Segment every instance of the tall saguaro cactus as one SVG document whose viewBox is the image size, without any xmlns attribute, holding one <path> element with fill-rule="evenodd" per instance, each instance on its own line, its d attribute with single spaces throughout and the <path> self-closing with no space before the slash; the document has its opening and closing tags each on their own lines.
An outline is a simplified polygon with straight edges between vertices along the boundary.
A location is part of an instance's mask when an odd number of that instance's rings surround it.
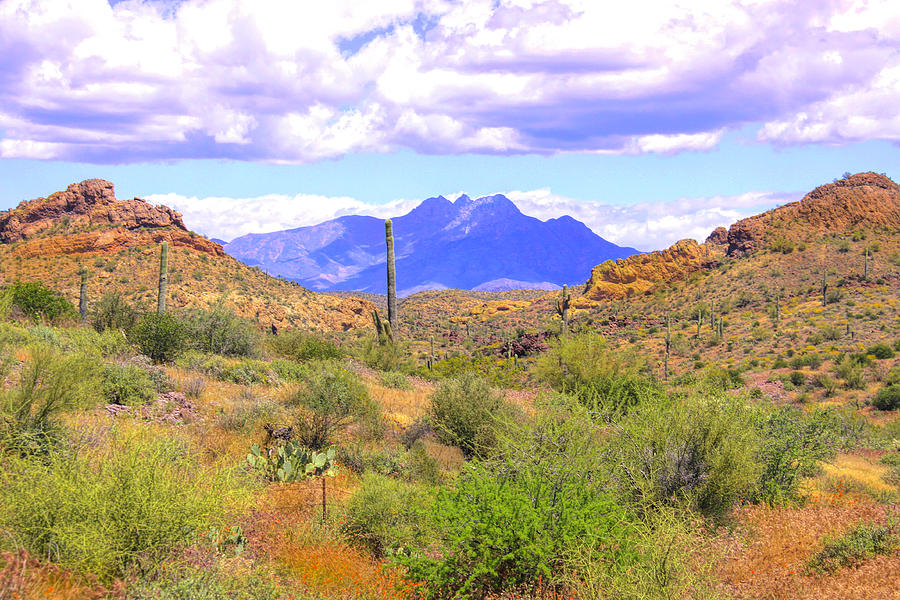
<svg viewBox="0 0 900 600">
<path fill-rule="evenodd" d="M 394 243 L 392 225 L 392 221 L 388 218 L 385 222 L 387 255 L 387 283 L 388 313 L 388 321 L 393 331 L 397 331 L 396 283 L 395 274 L 395 266 Z"/>
<path fill-rule="evenodd" d="M 79 309 L 81 320 L 83 321 L 87 319 L 88 307 L 87 287 L 88 277 L 88 270 L 83 266 L 80 270 L 81 283 L 80 281 L 80 290 Z"/>
<path fill-rule="evenodd" d="M 561 318 L 563 327 L 562 332 L 565 337 L 568 333 L 569 324 L 568 317 L 568 311 L 570 304 L 570 294 L 567 285 L 564 285 L 561 294 L 561 298 L 557 299 L 556 306 L 557 313 Z"/>
<path fill-rule="evenodd" d="M 163 241 L 161 245 L 158 290 L 158 313 L 163 315 L 166 311 L 166 302 L 168 271 L 168 241 Z"/>
<path fill-rule="evenodd" d="M 665 381 L 668 381 L 669 375 L 669 365 L 671 344 L 670 325 L 670 315 L 667 311 L 666 318 L 665 352 L 664 376 Z"/>
</svg>

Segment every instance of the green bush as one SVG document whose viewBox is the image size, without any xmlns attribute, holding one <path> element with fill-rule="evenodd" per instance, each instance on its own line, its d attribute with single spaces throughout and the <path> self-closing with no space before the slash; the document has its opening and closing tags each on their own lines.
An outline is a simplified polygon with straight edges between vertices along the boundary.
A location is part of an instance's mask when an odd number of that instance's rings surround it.
<svg viewBox="0 0 900 600">
<path fill-rule="evenodd" d="M 403 552 L 409 547 L 420 532 L 419 515 L 430 503 L 426 494 L 416 487 L 376 473 L 366 473 L 362 478 L 359 486 L 348 501 L 344 530 L 354 542 L 366 548 L 376 557 Z"/>
<path fill-rule="evenodd" d="M 46 286 L 41 282 L 16 282 L 12 284 L 5 290 L 5 294 L 9 299 L 10 305 L 21 310 L 24 315 L 33 320 L 55 321 L 64 318 L 77 318 L 78 314 L 73 305 L 69 302 L 58 292 Z"/>
<path fill-rule="evenodd" d="M 877 409 L 885 411 L 894 410 L 900 408 L 900 384 L 893 384 L 881 388 L 871 402 Z"/>
<path fill-rule="evenodd" d="M 203 352 L 231 356 L 250 356 L 256 352 L 258 334 L 254 326 L 249 322 L 237 316 L 220 302 L 212 307 L 209 311 L 194 311 L 188 314 L 185 320 L 185 324 L 192 346 Z"/>
<path fill-rule="evenodd" d="M 143 404 L 151 400 L 155 395 L 154 385 L 145 371 L 134 365 L 126 365 L 113 363 L 103 366 L 103 382 L 102 387 L 105 400 L 110 403 L 132 406 Z"/>
<path fill-rule="evenodd" d="M 467 457 L 486 455 L 494 444 L 496 421 L 503 411 L 504 406 L 501 398 L 489 385 L 476 375 L 469 373 L 465 373 L 451 379 L 446 380 L 431 394 L 429 412 L 431 423 L 439 438 L 443 443 L 459 447 Z"/>
<path fill-rule="evenodd" d="M 879 343 L 872 346 L 866 350 L 866 354 L 871 355 L 880 360 L 893 358 L 895 354 L 894 350 L 887 343 Z"/>
<path fill-rule="evenodd" d="M 401 390 L 411 390 L 412 388 L 408 376 L 402 373 L 394 372 L 383 372 L 380 377 L 380 381 L 381 385 L 387 388 Z"/>
<path fill-rule="evenodd" d="M 861 523 L 852 529 L 842 534 L 827 537 L 823 540 L 822 549 L 813 556 L 807 563 L 807 568 L 814 572 L 833 572 L 841 568 L 857 564 L 865 559 L 880 555 L 891 554 L 900 544 L 900 535 L 895 521 L 885 525 Z"/>
<path fill-rule="evenodd" d="M 267 385 L 273 383 L 277 376 L 268 363 L 262 361 L 252 360 L 243 360 L 235 364 L 231 364 L 224 367 L 219 375 L 219 379 L 242 385 L 253 385 L 260 384 Z"/>
<path fill-rule="evenodd" d="M 760 469 L 755 457 L 759 442 L 753 430 L 747 427 L 750 411 L 742 400 L 721 392 L 707 393 L 680 398 L 665 398 L 641 404 L 619 423 L 620 430 L 608 443 L 609 468 L 623 494 L 641 508 L 662 505 L 686 506 L 712 518 L 722 517 L 738 500 L 752 490 L 759 477 Z"/>
<path fill-rule="evenodd" d="M 752 421 L 761 441 L 757 459 L 763 467 L 753 497 L 771 504 L 798 499 L 799 489 L 802 478 L 814 474 L 818 462 L 833 457 L 835 453 L 834 447 L 837 435 L 836 424 L 832 414 L 821 411 L 808 415 L 790 406 L 775 408 L 764 408 L 758 411 Z"/>
<path fill-rule="evenodd" d="M 90 324 L 99 332 L 111 330 L 129 331 L 137 321 L 137 314 L 131 305 L 118 294 L 113 292 L 107 292 L 101 298 L 89 316 Z"/>
<path fill-rule="evenodd" d="M 307 379 L 293 396 L 292 403 L 300 407 L 302 411 L 297 423 L 297 435 L 302 444 L 317 451 L 333 444 L 333 437 L 352 422 L 372 422 L 380 419 L 380 406 L 371 399 L 365 386 L 360 377 L 339 363 L 330 361 L 309 363 Z"/>
<path fill-rule="evenodd" d="M 81 356 L 62 356 L 45 346 L 32 346 L 27 350 L 30 357 L 26 362 L 16 386 L 0 393 L 0 450 L 20 454 L 48 453 L 58 431 L 58 417 L 63 411 L 88 405 L 99 398 L 97 369 L 92 361 Z"/>
<path fill-rule="evenodd" d="M 333 342 L 323 338 L 312 332 L 294 329 L 269 337 L 267 341 L 269 348 L 276 354 L 295 361 L 326 360 L 340 359 L 344 353 L 339 346 Z"/>
<path fill-rule="evenodd" d="M 220 518 L 229 487 L 224 475 L 199 468 L 200 458 L 172 439 L 155 439 L 145 434 L 117 435 L 107 444 L 96 447 L 85 446 L 72 453 L 57 453 L 44 460 L 24 459 L 9 462 L 4 470 L 0 487 L 0 526 L 12 535 L 3 537 L 0 544 L 22 547 L 34 555 L 50 557 L 66 567 L 97 575 L 106 581 L 123 576 L 133 569 L 145 572 L 150 570 L 178 546 L 193 541 L 199 533 Z"/>
<path fill-rule="evenodd" d="M 301 588 L 293 587 L 287 588 L 278 583 L 272 573 L 261 571 L 234 570 L 220 565 L 204 565 L 197 570 L 175 562 L 165 565 L 165 573 L 150 579 L 139 579 L 129 583 L 127 600 L 323 600 L 321 596 Z"/>
<path fill-rule="evenodd" d="M 648 373 L 648 365 L 633 352 L 609 349 L 605 339 L 597 333 L 587 333 L 565 337 L 551 345 L 551 350 L 539 358 L 534 369 L 536 376 L 557 390 L 576 397 L 591 410 L 610 411 L 624 411 L 645 399 L 659 396 L 662 392 L 660 386 Z"/>
<path fill-rule="evenodd" d="M 412 368 L 409 349 L 402 342 L 380 343 L 371 337 L 363 341 L 358 351 L 359 358 L 369 367 L 380 371 L 409 372 Z"/>
<path fill-rule="evenodd" d="M 627 562 L 631 556 L 630 517 L 605 489 L 606 478 L 597 443 L 599 435 L 583 408 L 569 404 L 546 407 L 533 423 L 511 424 L 498 441 L 498 445 L 490 460 L 474 460 L 453 487 L 439 489 L 434 504 L 422 511 L 423 529 L 428 533 L 422 546 L 394 559 L 408 568 L 408 576 L 423 582 L 426 598 L 485 598 L 534 584 L 540 578 L 550 586 L 564 582 L 567 559 L 575 545 L 584 544 L 596 549 L 609 568 Z"/>
<path fill-rule="evenodd" d="M 129 338 L 137 344 L 143 354 L 147 356 L 156 363 L 172 361 L 180 355 L 185 349 L 187 340 L 187 330 L 182 321 L 170 313 L 149 313 L 140 318 L 129 334 Z"/>
</svg>

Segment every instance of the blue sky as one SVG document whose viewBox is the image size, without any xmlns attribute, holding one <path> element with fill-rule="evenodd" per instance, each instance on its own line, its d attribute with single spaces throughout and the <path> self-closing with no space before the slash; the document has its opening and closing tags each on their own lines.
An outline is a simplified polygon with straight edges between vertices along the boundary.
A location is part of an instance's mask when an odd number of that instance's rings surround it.
<svg viewBox="0 0 900 600">
<path fill-rule="evenodd" d="M 390 216 L 431 195 L 507 193 L 525 212 L 544 219 L 570 213 L 610 240 L 644 249 L 662 247 L 682 237 L 703 237 L 711 228 L 792 199 L 848 171 L 894 172 L 900 153 L 900 9 L 887 1 L 700 0 L 686 4 L 648 0 L 613 5 L 586 0 L 386 0 L 376 3 L 341 0 L 325 3 L 258 0 L 105 1 L 101 0 L 5 0 L 0 3 L 0 209 L 94 176 L 114 181 L 119 197 L 143 197 L 181 209 L 190 228 L 218 238 L 296 226 L 352 212 Z"/>
</svg>

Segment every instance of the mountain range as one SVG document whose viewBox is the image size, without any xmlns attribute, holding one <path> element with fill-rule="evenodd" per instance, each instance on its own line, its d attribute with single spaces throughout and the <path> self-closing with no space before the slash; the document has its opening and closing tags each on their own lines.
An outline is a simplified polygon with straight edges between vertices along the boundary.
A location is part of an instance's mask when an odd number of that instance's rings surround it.
<svg viewBox="0 0 900 600">
<path fill-rule="evenodd" d="M 582 223 L 568 216 L 543 221 L 523 214 L 510 199 L 500 194 L 473 199 L 464 194 L 453 202 L 442 196 L 429 198 L 405 215 L 392 219 L 395 242 L 398 293 L 402 296 L 429 289 L 457 288 L 484 291 L 499 291 L 521 288 L 557 289 L 564 284 L 580 284 L 593 267 L 607 260 L 627 257 L 639 252 L 633 248 L 619 246 L 603 239 Z M 368 216 L 343 216 L 320 224 L 270 233 L 248 234 L 237 238 L 224 246 L 226 252 L 245 263 L 297 282 L 315 291 L 351 290 L 374 293 L 386 293 L 385 267 L 386 253 L 384 221 Z"/>
</svg>

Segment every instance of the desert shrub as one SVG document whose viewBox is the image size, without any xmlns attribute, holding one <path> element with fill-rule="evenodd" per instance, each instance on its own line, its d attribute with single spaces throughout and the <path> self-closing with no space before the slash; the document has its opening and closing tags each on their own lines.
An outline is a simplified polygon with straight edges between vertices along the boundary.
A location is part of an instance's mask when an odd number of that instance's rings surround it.
<svg viewBox="0 0 900 600">
<path fill-rule="evenodd" d="M 129 334 L 129 338 L 137 344 L 143 354 L 147 356 L 156 363 L 172 361 L 185 349 L 187 340 L 187 329 L 181 320 L 170 313 L 149 313 L 140 318 Z"/>
<path fill-rule="evenodd" d="M 574 597 L 595 600 L 671 600 L 683 598 L 719 598 L 717 573 L 719 554 L 709 547 L 690 518 L 673 508 L 662 508 L 633 524 L 634 557 L 619 568 L 611 568 L 603 548 L 598 549 L 585 544 L 578 544 L 571 548 L 565 564 L 570 575 L 566 579 L 567 587 L 574 592 Z"/>
<path fill-rule="evenodd" d="M 740 371 L 736 369 L 715 366 L 709 368 L 704 375 L 703 382 L 708 389 L 715 390 L 725 391 L 742 387 L 745 383 Z"/>
<path fill-rule="evenodd" d="M 866 350 L 866 354 L 871 355 L 880 360 L 893 358 L 895 354 L 894 350 L 887 343 L 879 343 L 872 346 Z"/>
<path fill-rule="evenodd" d="M 343 528 L 353 542 L 366 548 L 376 557 L 383 557 L 387 553 L 394 554 L 405 551 L 420 532 L 419 524 L 420 512 L 430 503 L 427 494 L 415 486 L 372 472 L 363 475 L 359 486 L 347 502 L 346 517 Z"/>
<path fill-rule="evenodd" d="M 267 338 L 268 347 L 277 355 L 297 361 L 322 360 L 331 360 L 341 358 L 343 353 L 340 347 L 330 340 L 323 338 L 312 332 L 295 329 Z"/>
<path fill-rule="evenodd" d="M 866 379 L 863 369 L 850 356 L 846 356 L 835 364 L 833 371 L 838 377 L 844 380 L 844 385 L 849 389 L 865 389 L 866 385 Z"/>
<path fill-rule="evenodd" d="M 307 370 L 304 365 L 290 360 L 280 359 L 269 361 L 269 367 L 277 376 L 282 382 L 291 382 L 302 381 L 305 377 Z"/>
<path fill-rule="evenodd" d="M 406 390 L 412 389 L 412 385 L 410 384 L 408 376 L 402 373 L 394 372 L 383 372 L 380 377 L 380 381 L 381 385 L 389 389 Z"/>
<path fill-rule="evenodd" d="M 427 419 L 423 418 L 419 418 L 403 430 L 399 436 L 399 441 L 405 448 L 409 449 L 418 441 L 434 431 Z"/>
<path fill-rule="evenodd" d="M 514 424 L 504 431 L 490 460 L 474 460 L 453 486 L 439 489 L 434 504 L 423 512 L 423 528 L 430 533 L 427 545 L 395 559 L 407 568 L 409 577 L 422 582 L 427 598 L 483 598 L 537 583 L 539 578 L 551 585 L 563 582 L 566 561 L 574 545 L 585 544 L 596 549 L 610 567 L 627 561 L 631 553 L 629 515 L 606 490 L 604 470 L 596 442 L 599 434 L 581 406 L 570 403 L 563 408 L 545 409 L 532 423 Z"/>
<path fill-rule="evenodd" d="M 220 302 L 207 311 L 194 311 L 188 314 L 184 321 L 190 339 L 193 346 L 203 352 L 231 356 L 249 356 L 255 353 L 258 335 L 253 325 L 244 319 L 240 318 Z"/>
<path fill-rule="evenodd" d="M 821 411 L 808 415 L 790 406 L 776 408 L 763 408 L 753 418 L 754 429 L 758 432 L 761 441 L 757 458 L 763 469 L 752 497 L 771 504 L 798 499 L 799 489 L 802 478 L 814 474 L 818 462 L 833 457 L 835 453 L 834 447 L 837 433 L 833 414 Z"/>
<path fill-rule="evenodd" d="M 186 369 L 199 372 L 207 376 L 217 379 L 221 379 L 229 364 L 228 360 L 218 355 L 204 354 L 194 350 L 189 350 L 180 355 L 176 362 L 177 365 Z"/>
<path fill-rule="evenodd" d="M 691 395 L 685 398 L 665 398 L 642 404 L 619 422 L 619 432 L 608 443 L 609 468 L 623 494 L 642 509 L 656 505 L 685 506 L 706 516 L 717 518 L 725 514 L 739 498 L 751 491 L 759 477 L 760 469 L 756 459 L 758 440 L 754 431 L 746 426 L 751 413 L 743 401 L 721 392 L 705 392 Z"/>
<path fill-rule="evenodd" d="M 289 590 L 281 586 L 269 572 L 261 571 L 232 570 L 219 565 L 205 565 L 200 569 L 194 569 L 173 561 L 173 563 L 164 565 L 163 572 L 152 578 L 138 579 L 129 583 L 127 600 L 283 600 L 288 597 L 294 600 L 321 600 L 320 596 L 311 591 L 294 587 Z"/>
<path fill-rule="evenodd" d="M 362 342 L 357 352 L 360 359 L 369 367 L 381 371 L 410 372 L 412 368 L 409 349 L 406 345 L 400 342 L 385 342 L 381 343 L 371 337 Z"/>
<path fill-rule="evenodd" d="M 841 568 L 857 564 L 863 560 L 879 555 L 891 554 L 900 544 L 900 533 L 898 533 L 896 521 L 891 522 L 885 525 L 870 523 L 861 523 L 845 533 L 826 537 L 822 543 L 822 548 L 807 562 L 807 568 L 814 572 L 833 572 Z"/>
<path fill-rule="evenodd" d="M 575 396 L 586 406 L 592 410 L 607 411 L 624 411 L 649 397 L 656 397 L 662 393 L 659 385 L 648 373 L 648 368 L 645 362 L 631 351 L 610 350 L 604 338 L 597 333 L 586 333 L 575 336 L 569 336 L 553 343 L 550 350 L 539 358 L 534 369 L 535 375 L 558 391 Z"/>
<path fill-rule="evenodd" d="M 352 422 L 371 422 L 380 419 L 380 405 L 373 401 L 360 377 L 339 363 L 331 361 L 310 362 L 307 379 L 292 397 L 292 403 L 300 407 L 302 411 L 298 419 L 297 430 L 298 439 L 307 447 L 318 450 L 331 444 L 334 436 Z"/>
<path fill-rule="evenodd" d="M 268 363 L 256 360 L 245 359 L 233 364 L 226 364 L 217 377 L 222 380 L 242 385 L 270 384 L 274 382 L 277 376 Z"/>
<path fill-rule="evenodd" d="M 122 357 L 130 353 L 131 348 L 123 332 L 117 329 L 107 329 L 102 332 L 97 332 L 93 329 L 80 327 L 63 330 L 65 341 L 64 345 L 66 350 L 108 358 Z"/>
<path fill-rule="evenodd" d="M 59 430 L 58 417 L 65 410 L 88 405 L 99 398 L 97 369 L 92 361 L 80 356 L 62 356 L 47 347 L 33 346 L 28 349 L 29 357 L 15 386 L 0 393 L 0 450 L 21 454 L 47 454 Z"/>
<path fill-rule="evenodd" d="M 207 383 L 204 377 L 192 377 L 186 380 L 182 385 L 182 392 L 189 398 L 196 399 L 200 397 L 207 388 Z"/>
<path fill-rule="evenodd" d="M 16 282 L 8 286 L 4 293 L 7 297 L 11 307 L 19 310 L 28 318 L 38 321 L 42 320 L 52 322 L 64 318 L 76 318 L 78 314 L 73 305 L 69 302 L 58 292 L 48 287 L 41 282 Z"/>
<path fill-rule="evenodd" d="M 885 411 L 894 410 L 900 408 L 900 384 L 893 384 L 881 388 L 872 400 L 872 405 L 877 409 Z"/>
<path fill-rule="evenodd" d="M 465 373 L 456 377 L 443 381 L 430 397 L 429 417 L 433 428 L 443 443 L 459 447 L 467 457 L 484 456 L 494 444 L 496 421 L 503 408 L 503 402 L 500 396 L 482 379 L 471 373 Z"/>
<path fill-rule="evenodd" d="M 119 435 L 100 447 L 84 447 L 73 453 L 57 453 L 44 460 L 22 459 L 9 463 L 3 474 L 3 484 L 0 488 L 0 524 L 13 535 L 0 543 L 17 545 L 36 555 L 48 556 L 65 566 L 109 580 L 135 569 L 149 571 L 178 545 L 189 542 L 221 514 L 227 483 L 224 476 L 199 468 L 200 459 L 180 444 L 170 439 L 155 439 L 145 434 Z"/>
<path fill-rule="evenodd" d="M 155 395 L 154 386 L 146 372 L 136 365 L 111 363 L 104 366 L 102 373 L 103 380 L 102 389 L 105 400 L 110 403 L 132 406 L 149 402 Z"/>
<path fill-rule="evenodd" d="M 137 314 L 133 307 L 118 294 L 112 292 L 108 292 L 103 295 L 89 315 L 89 320 L 94 329 L 100 332 L 111 330 L 129 331 L 137 321 Z"/>
<path fill-rule="evenodd" d="M 283 422 L 289 418 L 283 406 L 269 396 L 257 396 L 248 390 L 244 390 L 233 402 L 231 410 L 227 411 L 221 410 L 215 419 L 219 426 L 226 431 L 243 432 L 259 429 L 264 422 Z"/>
<path fill-rule="evenodd" d="M 796 386 L 801 386 L 805 384 L 806 378 L 805 374 L 800 371 L 794 371 L 790 373 L 789 378 L 790 383 Z"/>
<path fill-rule="evenodd" d="M 822 365 L 823 360 L 819 354 L 812 353 L 794 357 L 791 362 L 791 367 L 794 369 L 800 369 L 804 367 L 808 367 L 813 369 L 817 369 Z"/>
</svg>

